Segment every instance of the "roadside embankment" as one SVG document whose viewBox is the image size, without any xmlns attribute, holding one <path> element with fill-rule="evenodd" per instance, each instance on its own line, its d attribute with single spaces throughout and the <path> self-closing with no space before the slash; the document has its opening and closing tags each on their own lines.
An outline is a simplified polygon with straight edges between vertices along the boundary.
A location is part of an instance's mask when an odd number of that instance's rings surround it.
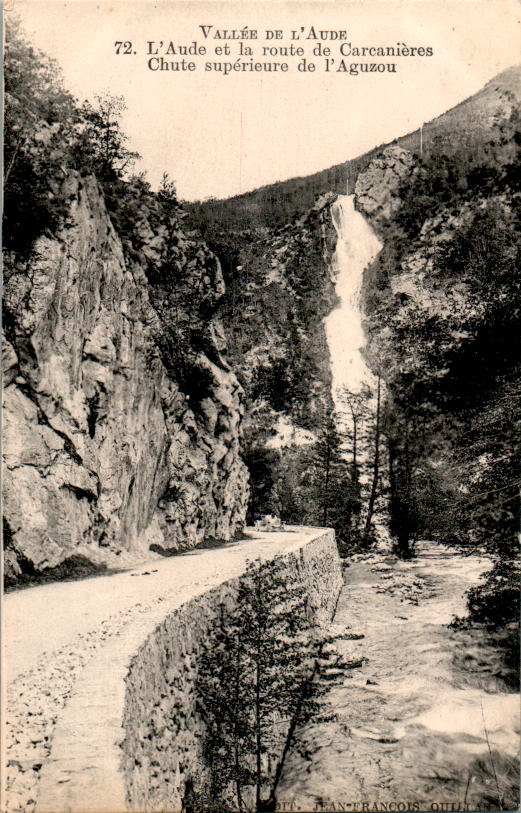
<svg viewBox="0 0 521 813">
<path fill-rule="evenodd" d="M 248 538 L 216 549 L 198 549 L 150 563 L 136 570 L 75 582 L 45 585 L 9 594 L 5 599 L 5 639 L 10 650 L 6 671 L 6 739 L 7 789 L 4 807 L 12 813 L 17 811 L 45 813 L 140 810 L 179 810 L 186 790 L 201 765 L 204 724 L 199 715 L 196 692 L 199 656 L 209 630 L 226 606 L 234 604 L 249 564 L 256 562 L 260 570 L 276 560 L 279 572 L 303 586 L 306 611 L 314 623 L 326 623 L 332 616 L 343 579 L 332 530 L 294 527 L 275 533 L 248 532 Z"/>
</svg>

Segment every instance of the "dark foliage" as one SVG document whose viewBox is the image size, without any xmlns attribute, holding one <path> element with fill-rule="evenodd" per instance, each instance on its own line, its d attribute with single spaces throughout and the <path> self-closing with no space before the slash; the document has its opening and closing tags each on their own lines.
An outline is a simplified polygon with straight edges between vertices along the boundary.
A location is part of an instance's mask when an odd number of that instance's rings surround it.
<svg viewBox="0 0 521 813">
<path fill-rule="evenodd" d="M 452 131 L 452 143 L 433 142 L 416 163 L 414 172 L 404 181 L 399 192 L 401 204 L 382 230 L 386 245 L 372 271 L 366 289 L 366 303 L 373 332 L 371 354 L 385 374 L 388 393 L 384 429 L 388 444 L 390 479 L 390 525 L 399 555 L 409 557 L 418 538 L 433 538 L 473 550 L 487 550 L 497 563 L 484 583 L 468 592 L 469 623 L 485 626 L 500 648 L 511 674 L 517 673 L 519 597 L 518 549 L 521 421 L 518 407 L 521 388 L 520 350 L 521 262 L 519 175 L 521 133 L 519 112 L 515 109 L 505 118 L 499 114 L 473 129 L 473 149 L 464 133 Z M 408 271 L 410 282 L 400 285 Z"/>
<path fill-rule="evenodd" d="M 521 280 L 520 200 L 515 189 L 500 187 L 512 173 L 512 164 L 498 163 L 496 146 L 519 131 L 518 117 L 513 115 L 502 133 L 480 157 L 483 163 L 476 166 L 476 156 L 457 149 L 451 156 L 432 154 L 418 163 L 417 171 L 401 190 L 402 206 L 388 227 L 388 239 L 394 231 L 400 238 L 380 261 L 375 297 L 368 303 L 375 323 L 381 318 L 392 330 L 393 357 L 387 383 L 391 394 L 387 412 L 391 489 L 391 527 L 399 549 L 407 553 L 410 542 L 424 534 L 485 545 L 500 555 L 512 549 L 518 507 L 515 450 L 519 443 L 519 417 L 514 406 L 519 387 Z M 436 245 L 427 281 L 428 294 L 436 299 L 446 290 L 448 296 L 457 285 L 462 303 L 446 314 L 440 308 L 426 309 L 410 298 L 389 296 L 389 274 L 383 268 L 393 269 L 413 251 L 421 252 L 427 243 L 419 234 L 428 217 L 439 218 L 440 211 L 454 219 L 446 228 L 447 237 Z"/>
<path fill-rule="evenodd" d="M 487 624 L 494 628 L 501 627 L 508 623 L 518 623 L 520 616 L 519 569 L 519 560 L 501 559 L 489 573 L 485 583 L 470 590 L 468 603 L 470 616 L 473 620 Z"/>
<path fill-rule="evenodd" d="M 175 186 L 166 173 L 157 193 L 153 191 L 143 175 L 130 175 L 132 167 L 139 155 L 127 148 L 127 138 L 119 125 L 126 106 L 122 98 L 109 95 L 97 97 L 94 105 L 86 102 L 80 105 L 62 86 L 60 72 L 55 63 L 29 45 L 16 21 L 11 19 L 7 23 L 5 71 L 6 83 L 4 221 L 4 245 L 6 278 L 14 270 L 23 271 L 37 239 L 43 234 L 54 235 L 66 226 L 70 203 L 67 178 L 76 173 L 80 176 L 95 175 L 102 189 L 107 208 L 121 241 L 129 264 L 138 263 L 145 268 L 150 286 L 149 297 L 158 317 L 151 335 L 163 364 L 185 393 L 194 409 L 209 393 L 213 384 L 212 374 L 198 363 L 198 355 L 203 353 L 218 363 L 220 357 L 206 329 L 216 310 L 219 298 L 220 270 L 214 256 L 194 235 L 187 237 L 183 228 L 185 215 L 177 199 Z M 95 414 L 92 410 L 89 431 L 95 433 Z M 12 324 L 9 312 L 4 315 L 5 325 Z"/>
<path fill-rule="evenodd" d="M 243 459 L 248 469 L 251 495 L 248 507 L 247 523 L 250 525 L 264 514 L 281 515 L 281 503 L 276 486 L 276 466 L 279 456 L 275 450 L 267 449 L 262 446 L 253 446 L 244 450 Z"/>
<path fill-rule="evenodd" d="M 208 730 L 202 748 L 209 777 L 204 784 L 199 776 L 195 794 L 204 807 L 207 800 L 218 800 L 222 809 L 267 811 L 274 808 L 277 777 L 276 765 L 286 752 L 296 727 L 310 718 L 316 709 L 319 686 L 313 679 L 323 640 L 319 629 L 307 604 L 306 593 L 297 573 L 288 574 L 286 566 L 275 560 L 264 564 L 254 562 L 241 580 L 236 597 L 221 607 L 221 616 L 210 631 L 201 657 L 197 687 L 199 709 Z"/>
<path fill-rule="evenodd" d="M 275 359 L 270 366 L 260 366 L 256 369 L 250 389 L 250 397 L 254 400 L 262 398 L 275 410 L 282 411 L 291 407 L 291 402 L 296 399 L 295 386 L 295 369 L 288 358 Z"/>
<path fill-rule="evenodd" d="M 23 259 L 29 255 L 37 238 L 45 232 L 54 232 L 66 222 L 69 205 L 64 181 L 71 171 L 97 175 L 106 192 L 127 174 L 138 155 L 127 149 L 125 136 L 119 122 L 125 106 L 121 97 L 98 97 L 96 108 L 87 103 L 80 105 L 63 87 L 60 71 L 56 63 L 27 43 L 17 19 L 10 17 L 6 24 L 6 41 L 4 67 L 5 87 L 4 160 L 5 164 L 3 237 L 4 249 Z"/>
</svg>

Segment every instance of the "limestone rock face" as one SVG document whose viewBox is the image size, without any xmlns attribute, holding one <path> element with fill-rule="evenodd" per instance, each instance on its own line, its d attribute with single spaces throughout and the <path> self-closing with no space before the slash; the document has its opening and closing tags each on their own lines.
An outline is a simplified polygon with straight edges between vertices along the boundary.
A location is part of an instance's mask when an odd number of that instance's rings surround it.
<svg viewBox="0 0 521 813">
<path fill-rule="evenodd" d="M 70 220 L 58 237 L 41 237 L 26 265 L 17 267 L 5 284 L 5 301 L 10 316 L 4 348 L 4 518 L 8 580 L 54 567 L 78 554 L 97 564 L 124 560 L 128 553 L 142 553 L 150 548 L 168 550 L 191 547 L 207 536 L 229 539 L 244 521 L 248 477 L 239 456 L 239 432 L 242 415 L 241 387 L 222 355 L 226 350 L 222 329 L 215 316 L 209 318 L 195 364 L 204 371 L 206 391 L 200 405 L 193 405 L 170 369 L 168 374 L 154 340 L 160 317 L 150 301 L 143 266 L 125 262 L 121 242 L 114 229 L 95 179 L 70 179 Z M 217 259 L 203 246 L 199 265 L 209 269 L 202 277 L 207 300 L 217 302 L 225 288 Z"/>
<path fill-rule="evenodd" d="M 293 477 L 298 481 L 300 475 L 294 472 L 306 468 L 306 449 L 320 429 L 324 415 L 331 406 L 331 373 L 324 319 L 337 304 L 331 262 L 336 243 L 336 233 L 332 222 L 331 207 L 337 197 L 333 192 L 321 194 L 311 209 L 277 229 L 260 228 L 227 232 L 211 242 L 221 261 L 228 285 L 222 311 L 231 360 L 246 394 L 247 410 L 244 422 L 244 452 L 251 469 L 251 496 L 248 519 L 251 524 L 268 513 L 279 516 L 284 509 L 281 495 L 287 495 Z M 302 501 L 299 516 L 293 515 L 293 521 L 314 524 L 312 497 Z"/>
<path fill-rule="evenodd" d="M 356 204 L 358 208 L 374 222 L 378 223 L 388 219 L 400 205 L 400 200 L 397 194 L 402 180 L 411 173 L 414 161 L 412 153 L 396 145 L 391 145 L 378 157 L 372 160 L 367 169 L 359 175 L 355 186 Z"/>
</svg>

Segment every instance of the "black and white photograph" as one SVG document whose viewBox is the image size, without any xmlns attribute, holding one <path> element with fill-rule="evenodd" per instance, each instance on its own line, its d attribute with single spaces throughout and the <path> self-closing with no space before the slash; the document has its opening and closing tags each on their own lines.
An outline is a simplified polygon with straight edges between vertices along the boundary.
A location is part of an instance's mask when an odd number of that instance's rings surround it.
<svg viewBox="0 0 521 813">
<path fill-rule="evenodd" d="M 443 813 L 520 810 L 519 543 L 521 343 L 521 3 L 511 0 L 4 0 L 3 312 L 2 494 L 3 546 L 0 813 Z"/>
</svg>

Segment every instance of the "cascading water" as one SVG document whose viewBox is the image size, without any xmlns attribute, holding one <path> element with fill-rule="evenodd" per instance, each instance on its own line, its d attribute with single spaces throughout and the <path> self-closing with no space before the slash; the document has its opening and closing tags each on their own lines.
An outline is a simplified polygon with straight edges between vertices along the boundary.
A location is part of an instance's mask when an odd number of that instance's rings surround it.
<svg viewBox="0 0 521 813">
<path fill-rule="evenodd" d="M 332 206 L 332 220 L 337 233 L 337 243 L 332 262 L 332 269 L 335 288 L 341 304 L 324 320 L 331 361 L 333 399 L 337 408 L 339 404 L 339 395 L 344 387 L 353 392 L 359 392 L 364 383 L 370 384 L 374 379 L 363 358 L 361 351 L 365 343 L 360 301 L 363 273 L 382 248 L 381 243 L 361 213 L 356 211 L 354 203 L 354 195 L 340 195 Z"/>
</svg>

